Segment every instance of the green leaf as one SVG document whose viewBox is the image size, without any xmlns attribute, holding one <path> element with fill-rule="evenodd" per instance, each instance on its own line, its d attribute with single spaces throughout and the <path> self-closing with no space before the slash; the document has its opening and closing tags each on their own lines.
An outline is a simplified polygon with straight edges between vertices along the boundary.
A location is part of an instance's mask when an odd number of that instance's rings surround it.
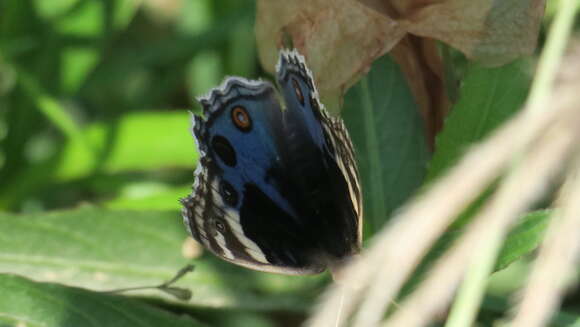
<svg viewBox="0 0 580 327">
<path fill-rule="evenodd" d="M 99 174 L 109 175 L 126 172 L 135 172 L 177 168 L 193 170 L 198 157 L 191 134 L 190 114 L 184 111 L 178 112 L 143 112 L 128 114 L 108 124 L 102 122 L 91 124 L 84 129 L 75 128 L 76 134 L 65 143 L 58 159 L 41 162 L 29 168 L 17 177 L 11 179 L 0 188 L 0 207 L 9 208 L 33 192 L 44 187 L 51 182 L 66 182 Z"/>
<path fill-rule="evenodd" d="M 101 157 L 96 161 L 91 158 L 81 144 L 77 142 L 69 142 L 64 148 L 60 164 L 55 177 L 59 180 L 67 180 L 87 176 L 97 169 L 103 173 L 116 173 L 126 171 L 142 171 L 154 169 L 180 167 L 193 169 L 197 158 L 193 140 L 190 132 L 191 126 L 189 114 L 184 111 L 179 112 L 142 112 L 125 115 L 112 124 L 95 123 L 85 128 L 85 137 Z"/>
<path fill-rule="evenodd" d="M 130 327 L 165 326 L 185 327 L 202 326 L 202 324 L 182 315 L 179 316 L 129 298 L 84 290 L 51 283 L 41 283 L 17 276 L 8 274 L 0 274 L 0 288 L 2 292 L 0 299 L 0 326 L 43 326 L 47 327 L 106 326 Z"/>
<path fill-rule="evenodd" d="M 442 132 L 437 136 L 435 153 L 429 167 L 427 180 L 430 181 L 442 174 L 457 161 L 470 146 L 486 137 L 492 131 L 508 119 L 523 106 L 530 86 L 531 79 L 528 60 L 521 60 L 498 68 L 486 68 L 470 62 L 465 78 L 462 83 L 458 102 L 454 106 L 446 121 Z"/>
<path fill-rule="evenodd" d="M 347 92 L 342 113 L 355 147 L 362 181 L 366 231 L 372 232 L 377 230 L 388 218 L 393 211 L 403 204 L 422 182 L 425 174 L 426 164 L 429 156 L 426 145 L 423 124 L 416 105 L 404 77 L 396 63 L 387 55 L 376 61 L 372 66 L 369 74 Z"/>
<path fill-rule="evenodd" d="M 86 207 L 77 210 L 29 215 L 16 215 L 0 213 L 0 230 L 11 232 L 0 235 L 0 271 L 22 275 L 40 281 L 47 281 L 96 290 L 107 290 L 160 284 L 169 279 L 181 268 L 190 262 L 196 269 L 177 282 L 175 286 L 191 289 L 194 295 L 188 303 L 178 302 L 175 298 L 155 290 L 136 291 L 129 294 L 144 295 L 160 298 L 166 302 L 195 307 L 231 308 L 261 310 L 281 310 L 302 311 L 308 308 L 320 290 L 321 276 L 300 277 L 275 275 L 251 271 L 222 261 L 211 255 L 205 255 L 199 259 L 189 260 L 184 257 L 185 246 L 187 237 L 180 213 L 176 211 L 115 211 Z M 9 291 L 0 288 L 0 293 L 5 297 Z"/>
<path fill-rule="evenodd" d="M 168 188 L 166 184 L 156 183 L 145 183 L 136 183 L 125 186 L 120 196 L 105 203 L 106 208 L 117 209 L 148 210 L 180 210 L 181 206 L 177 200 L 191 193 L 192 189 L 192 184 L 177 188 Z"/>
<path fill-rule="evenodd" d="M 510 265 L 513 262 L 530 253 L 536 249 L 542 241 L 549 222 L 553 210 L 542 210 L 538 211 L 532 212 L 520 219 L 518 223 L 512 230 L 507 237 L 502 249 L 500 252 L 496 265 L 495 271 L 503 269 Z"/>
</svg>

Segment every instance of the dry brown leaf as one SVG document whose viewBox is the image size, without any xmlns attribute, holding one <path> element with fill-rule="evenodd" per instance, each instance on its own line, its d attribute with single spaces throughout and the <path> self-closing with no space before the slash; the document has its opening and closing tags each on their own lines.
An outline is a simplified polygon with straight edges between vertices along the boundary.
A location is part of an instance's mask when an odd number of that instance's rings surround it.
<svg viewBox="0 0 580 327">
<path fill-rule="evenodd" d="M 419 108 L 424 121 L 428 144 L 433 148 L 437 132 L 442 128 L 444 119 L 449 109 L 451 103 L 447 95 L 445 87 L 443 62 L 439 54 L 436 41 L 431 39 L 416 37 L 412 35 L 407 35 L 391 50 L 390 54 L 400 66 L 404 74 Z"/>
<path fill-rule="evenodd" d="M 451 103 L 444 88 L 443 63 L 435 51 L 422 51 L 416 44 L 424 45 L 439 40 L 461 51 L 470 59 L 492 66 L 502 65 L 523 55 L 530 55 L 535 48 L 541 19 L 545 5 L 545 0 L 505 0 L 501 1 L 485 0 L 360 0 L 365 4 L 383 14 L 388 19 L 396 19 L 404 30 L 418 39 L 406 46 L 402 41 L 390 53 L 395 57 L 405 73 L 416 100 L 420 107 L 425 123 L 429 145 L 433 145 L 435 136 L 441 128 Z M 404 40 L 410 39 L 408 35 Z"/>
<path fill-rule="evenodd" d="M 545 6 L 545 0 L 504 0 L 500 1 L 488 0 L 361 0 L 362 2 L 380 12 L 388 19 L 396 18 L 406 32 L 419 36 L 439 40 L 463 52 L 468 58 L 485 64 L 499 66 L 524 55 L 530 55 L 536 47 L 538 32 Z"/>
<path fill-rule="evenodd" d="M 258 0 L 257 7 L 256 32 L 260 58 L 266 70 L 273 72 L 278 54 L 278 49 L 286 45 L 284 40 L 291 39 L 294 47 L 307 57 L 309 66 L 313 71 L 322 99 L 332 111 L 338 111 L 341 98 L 345 91 L 367 72 L 373 61 L 394 48 L 391 53 L 401 66 L 424 118 L 429 144 L 433 145 L 434 137 L 441 127 L 450 105 L 444 85 L 443 64 L 435 47 L 437 39 L 461 51 L 469 58 L 491 66 L 504 64 L 522 55 L 529 55 L 535 49 L 538 31 L 546 0 L 337 0 L 331 2 L 322 0 Z"/>
<path fill-rule="evenodd" d="M 266 70 L 273 72 L 278 55 L 278 49 L 284 46 L 283 41 L 287 35 L 292 39 L 294 47 L 307 57 L 309 66 L 313 71 L 319 90 L 329 109 L 336 110 L 329 102 L 336 104 L 345 90 L 358 80 L 361 75 L 367 72 L 373 61 L 391 49 L 404 35 L 397 23 L 363 4 L 350 0 L 336 0 L 331 2 L 322 0 L 297 1 L 275 0 L 258 0 L 257 5 L 256 34 L 261 62 Z"/>
</svg>

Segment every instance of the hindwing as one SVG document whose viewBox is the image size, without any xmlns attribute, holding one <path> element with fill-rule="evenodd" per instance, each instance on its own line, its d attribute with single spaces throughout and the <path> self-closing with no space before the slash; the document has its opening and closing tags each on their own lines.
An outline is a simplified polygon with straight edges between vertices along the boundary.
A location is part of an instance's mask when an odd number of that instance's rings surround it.
<svg viewBox="0 0 580 327">
<path fill-rule="evenodd" d="M 318 273 L 350 257 L 359 251 L 361 243 L 362 199 L 353 147 L 342 120 L 329 116 L 320 101 L 311 73 L 307 68 L 303 57 L 295 51 L 282 50 L 277 67 L 277 80 L 282 100 L 271 83 L 263 81 L 254 81 L 236 77 L 227 78 L 220 87 L 197 99 L 203 107 L 203 116 L 194 115 L 193 133 L 200 153 L 192 194 L 182 200 L 184 220 L 192 236 L 217 256 L 234 263 L 257 270 L 290 274 Z"/>
</svg>

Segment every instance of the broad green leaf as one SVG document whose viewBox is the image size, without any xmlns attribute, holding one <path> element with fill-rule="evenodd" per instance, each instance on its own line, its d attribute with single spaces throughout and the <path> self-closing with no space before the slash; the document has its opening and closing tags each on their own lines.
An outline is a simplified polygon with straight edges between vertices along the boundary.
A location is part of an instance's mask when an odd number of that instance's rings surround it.
<svg viewBox="0 0 580 327">
<path fill-rule="evenodd" d="M 185 246 L 186 234 L 180 213 L 176 211 L 116 211 L 86 207 L 77 210 L 30 215 L 14 215 L 0 213 L 0 230 L 10 232 L 0 234 L 0 272 L 17 274 L 40 281 L 55 282 L 95 290 L 107 290 L 148 285 L 157 285 L 173 276 L 177 271 L 188 263 L 195 264 L 195 269 L 176 284 L 192 290 L 194 297 L 187 303 L 179 302 L 180 305 L 200 307 L 231 308 L 262 310 L 291 310 L 302 311 L 309 307 L 320 290 L 321 276 L 302 277 L 285 276 L 256 272 L 224 262 L 208 254 L 190 261 L 184 257 L 185 249 L 191 250 L 193 246 Z M 169 302 L 178 301 L 163 293 L 149 290 L 130 294 L 154 296 Z M 0 289 L 0 294 L 7 295 L 6 290 Z"/>
<path fill-rule="evenodd" d="M 387 220 L 390 214 L 409 198 L 421 183 L 425 174 L 426 164 L 429 157 L 426 145 L 423 124 L 416 105 L 404 77 L 396 63 L 387 55 L 378 60 L 373 64 L 369 73 L 346 93 L 342 114 L 355 146 L 362 181 L 365 223 L 367 231 L 374 232 Z"/>
<path fill-rule="evenodd" d="M 205 326 L 184 315 L 175 315 L 157 308 L 126 297 L 88 291 L 78 288 L 69 287 L 59 284 L 35 282 L 25 278 L 9 274 L 0 274 L 0 289 L 2 293 L 0 300 L 0 326 L 21 326 L 68 327 L 89 326 L 148 327 L 167 326 L 184 327 Z"/>
<path fill-rule="evenodd" d="M 136 183 L 134 184 L 126 185 L 123 190 L 121 195 L 113 200 L 106 202 L 105 205 L 107 208 L 116 209 L 149 210 L 181 210 L 181 205 L 177 200 L 186 196 L 192 192 L 192 184 L 177 188 L 168 188 L 166 184 L 154 183 Z"/>
<path fill-rule="evenodd" d="M 87 149 L 77 142 L 71 142 L 64 147 L 61 162 L 55 175 L 58 180 L 67 180 L 87 176 L 97 169 L 104 173 L 115 173 L 125 171 L 140 171 L 163 168 L 182 167 L 194 168 L 197 156 L 190 130 L 191 126 L 189 114 L 185 111 L 173 112 L 143 112 L 125 115 L 112 124 L 96 123 L 89 126 L 85 129 L 85 138 L 91 145 L 93 149 Z M 89 154 L 91 150 L 101 157 L 95 161 Z"/>
<path fill-rule="evenodd" d="M 430 165 L 427 178 L 430 181 L 439 176 L 455 163 L 471 145 L 480 141 L 496 128 L 504 122 L 522 107 L 526 98 L 530 84 L 531 78 L 529 71 L 529 62 L 525 60 L 521 60 L 498 68 L 488 68 L 482 67 L 475 63 L 471 63 L 460 88 L 459 100 L 453 107 L 446 121 L 442 132 L 437 136 L 436 145 L 436 150 Z"/>
<path fill-rule="evenodd" d="M 529 213 L 519 220 L 518 224 L 514 227 L 507 237 L 502 249 L 498 257 L 495 270 L 500 270 L 505 268 L 513 262 L 530 253 L 536 249 L 542 241 L 549 222 L 552 211 L 550 210 L 542 210 Z"/>
</svg>

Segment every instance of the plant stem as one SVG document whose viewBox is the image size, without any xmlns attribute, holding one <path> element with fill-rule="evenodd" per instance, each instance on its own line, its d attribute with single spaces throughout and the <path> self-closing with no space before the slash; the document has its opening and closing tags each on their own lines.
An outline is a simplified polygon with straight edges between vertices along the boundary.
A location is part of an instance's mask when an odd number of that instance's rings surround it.
<svg viewBox="0 0 580 327">
<path fill-rule="evenodd" d="M 537 70 L 527 102 L 526 110 L 530 113 L 540 113 L 547 108 L 546 104 L 550 94 L 572 29 L 574 18 L 580 4 L 579 0 L 562 0 L 548 34 L 546 44 L 539 61 Z M 470 266 L 451 310 L 445 327 L 473 326 L 479 306 L 484 295 L 488 277 L 491 274 L 503 241 L 504 231 L 498 230 L 489 239 L 485 240 Z M 514 156 L 514 166 L 510 174 L 511 175 L 521 160 L 525 160 L 520 152 Z"/>
</svg>

